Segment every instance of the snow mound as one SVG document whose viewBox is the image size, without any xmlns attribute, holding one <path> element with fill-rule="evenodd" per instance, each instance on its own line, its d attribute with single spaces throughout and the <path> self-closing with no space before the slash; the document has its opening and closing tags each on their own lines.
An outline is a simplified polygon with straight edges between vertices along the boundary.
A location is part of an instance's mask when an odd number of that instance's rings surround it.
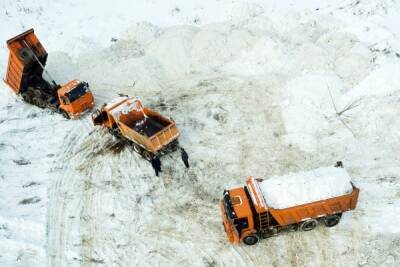
<svg viewBox="0 0 400 267">
<path fill-rule="evenodd" d="M 134 110 L 138 112 L 142 112 L 143 110 L 143 108 L 139 100 L 135 98 L 131 98 L 124 103 L 118 106 L 112 110 L 111 111 L 112 116 L 117 120 L 118 120 L 122 113 L 123 114 L 127 115 L 128 114 L 132 111 Z"/>
<path fill-rule="evenodd" d="M 110 109 L 117 104 L 118 104 L 127 99 L 129 97 L 123 96 L 121 97 L 119 97 L 115 98 L 111 101 L 106 104 L 105 108 Z"/>
<path fill-rule="evenodd" d="M 260 184 L 262 192 L 269 206 L 276 209 L 282 209 L 330 198 L 348 194 L 352 191 L 351 179 L 347 171 L 342 168 L 330 167 L 322 167 L 320 168 L 305 172 L 291 173 L 281 176 L 274 176 L 267 180 L 265 180 Z"/>
</svg>

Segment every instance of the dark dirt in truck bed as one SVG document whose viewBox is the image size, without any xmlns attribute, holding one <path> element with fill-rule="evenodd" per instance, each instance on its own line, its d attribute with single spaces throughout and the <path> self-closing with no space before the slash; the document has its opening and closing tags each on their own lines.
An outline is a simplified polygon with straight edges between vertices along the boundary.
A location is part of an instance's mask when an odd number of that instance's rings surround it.
<svg viewBox="0 0 400 267">
<path fill-rule="evenodd" d="M 167 126 L 168 126 L 168 123 L 156 119 L 154 118 L 146 117 L 142 119 L 135 122 L 131 125 L 128 125 L 132 128 L 137 132 L 148 137 L 150 137 L 161 130 Z"/>
</svg>

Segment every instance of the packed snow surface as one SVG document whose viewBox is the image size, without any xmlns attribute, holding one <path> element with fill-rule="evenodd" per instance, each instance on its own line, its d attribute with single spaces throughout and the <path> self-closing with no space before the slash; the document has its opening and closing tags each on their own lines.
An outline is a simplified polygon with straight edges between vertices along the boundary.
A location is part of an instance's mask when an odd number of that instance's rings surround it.
<svg viewBox="0 0 400 267">
<path fill-rule="evenodd" d="M 261 182 L 260 185 L 261 189 L 268 206 L 277 209 L 282 209 L 304 204 L 348 194 L 352 191 L 351 178 L 345 169 L 333 167 L 322 167 L 320 168 L 304 172 L 291 173 L 280 176 L 274 176 Z"/>
<path fill-rule="evenodd" d="M 0 0 L 0 70 L 6 71 L 8 50 L 4 41 L 32 27 L 49 54 L 46 68 L 60 85 L 74 78 L 89 82 L 98 108 L 121 94 L 140 97 L 151 109 L 173 118 L 181 134 L 179 141 L 189 154 L 190 168 L 185 169 L 178 151 L 162 158 L 162 174 L 157 178 L 151 165 L 100 127 L 94 127 L 89 115 L 70 122 L 58 114 L 26 104 L 5 85 L 0 82 L 0 266 L 203 266 L 400 266 L 400 110 L 400 4 L 391 0 L 360 1 L 356 0 L 306 1 L 284 0 L 207 0 L 199 1 L 177 0 L 126 0 L 110 1 L 88 0 Z M 242 185 L 247 176 L 265 177 L 329 166 L 338 160 L 342 162 L 361 192 L 356 210 L 344 213 L 339 224 L 331 229 L 322 225 L 310 232 L 297 232 L 261 241 L 257 246 L 230 245 L 222 226 L 218 206 L 223 190 Z"/>
</svg>

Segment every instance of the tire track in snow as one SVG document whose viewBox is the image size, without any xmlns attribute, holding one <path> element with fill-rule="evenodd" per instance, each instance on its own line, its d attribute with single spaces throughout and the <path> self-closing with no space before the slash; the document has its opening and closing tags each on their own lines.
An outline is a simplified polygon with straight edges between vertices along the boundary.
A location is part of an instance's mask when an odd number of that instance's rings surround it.
<svg viewBox="0 0 400 267">
<path fill-rule="evenodd" d="M 62 153 L 58 157 L 58 166 L 56 167 L 58 174 L 55 179 L 49 190 L 49 197 L 48 220 L 47 226 L 48 230 L 49 264 L 51 266 L 62 266 L 62 261 L 64 257 L 65 249 L 65 243 L 68 237 L 65 222 L 69 220 L 65 215 L 67 205 L 66 194 L 73 192 L 73 185 L 71 184 L 74 180 L 73 173 L 70 169 L 68 172 L 68 165 L 66 160 L 71 152 L 73 151 L 74 145 L 73 140 L 75 136 L 75 132 L 69 131 L 64 140 Z"/>
<path fill-rule="evenodd" d="M 183 133 L 184 146 L 202 144 L 203 148 L 191 155 L 191 169 L 185 170 L 179 158 L 179 153 L 162 159 L 164 171 L 159 178 L 155 177 L 149 164 L 141 159 L 126 146 L 116 155 L 106 148 L 115 140 L 106 134 L 102 135 L 98 129 L 89 137 L 80 137 L 79 130 L 68 136 L 65 146 L 70 148 L 61 156 L 66 163 L 60 167 L 63 171 L 56 189 L 72 193 L 73 202 L 64 195 L 57 196 L 64 213 L 59 215 L 60 232 L 54 266 L 81 264 L 87 266 L 104 265 L 140 265 L 140 260 L 135 255 L 147 255 L 149 264 L 189 264 L 195 262 L 197 266 L 243 264 L 258 266 L 270 261 L 280 265 L 287 260 L 276 256 L 273 248 L 285 241 L 287 237 L 264 240 L 258 248 L 241 246 L 233 248 L 226 241 L 226 237 L 221 226 L 217 202 L 224 187 L 229 186 L 234 180 L 241 185 L 251 169 L 251 174 L 268 174 L 286 170 L 288 161 L 295 163 L 302 159 L 294 147 L 290 152 L 279 137 L 274 137 L 274 132 L 283 133 L 283 125 L 277 108 L 272 105 L 276 98 L 266 90 L 263 94 L 247 93 L 244 101 L 242 91 L 251 91 L 254 85 L 247 88 L 242 84 L 237 85 L 234 80 L 217 80 L 205 91 L 206 97 L 192 88 L 178 93 L 171 88 L 163 94 L 164 101 L 175 107 L 174 112 L 185 120 L 177 125 Z M 205 105 L 194 118 L 190 115 L 184 116 L 185 110 L 193 110 L 200 103 Z M 229 156 L 221 159 L 219 151 L 221 142 L 225 142 L 224 150 Z M 262 137 L 263 142 L 254 147 L 254 137 Z M 295 250 L 299 246 L 288 241 L 287 249 Z M 226 98 L 224 91 L 226 87 L 232 88 L 230 96 Z M 220 257 L 215 251 L 226 251 L 228 256 Z M 267 247 L 264 257 L 256 256 Z M 268 162 L 265 153 L 274 157 Z M 259 105 L 259 98 L 263 99 L 263 105 Z M 212 132 L 205 132 L 212 128 L 217 129 Z M 252 113 L 252 120 L 246 120 Z M 229 170 L 223 166 L 232 166 Z"/>
<path fill-rule="evenodd" d="M 75 125 L 74 130 L 68 132 L 64 140 L 63 149 L 63 153 L 59 155 L 58 159 L 59 165 L 57 166 L 58 174 L 54 182 L 49 191 L 50 204 L 48 214 L 48 233 L 49 255 L 49 266 L 64 266 L 64 265 L 80 259 L 75 248 L 79 244 L 73 235 L 73 228 L 80 217 L 79 212 L 84 204 L 79 196 L 83 187 L 83 182 L 82 178 L 77 171 L 78 166 L 77 162 L 86 160 L 81 158 L 76 159 L 76 156 L 79 152 L 82 145 L 88 137 L 90 127 L 88 121 L 83 119 L 80 121 L 72 121 Z M 93 149 L 89 147 L 88 153 L 92 153 Z"/>
</svg>

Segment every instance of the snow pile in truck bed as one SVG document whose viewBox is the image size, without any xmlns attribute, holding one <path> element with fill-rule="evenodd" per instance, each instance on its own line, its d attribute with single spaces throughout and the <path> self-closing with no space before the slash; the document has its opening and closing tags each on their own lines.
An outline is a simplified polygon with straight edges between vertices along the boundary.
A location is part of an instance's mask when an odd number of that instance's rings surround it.
<svg viewBox="0 0 400 267">
<path fill-rule="evenodd" d="M 320 168 L 305 172 L 291 173 L 281 176 L 274 176 L 260 183 L 260 186 L 268 206 L 278 209 L 282 209 L 330 198 L 348 194 L 352 191 L 351 179 L 346 170 L 342 168 L 330 167 L 322 167 Z"/>
<path fill-rule="evenodd" d="M 118 120 L 121 114 L 128 114 L 132 111 L 134 110 L 138 112 L 143 112 L 143 108 L 141 103 L 140 102 L 137 98 L 131 98 L 122 104 L 111 110 L 111 113 L 114 118 Z"/>
<path fill-rule="evenodd" d="M 110 109 L 115 105 L 120 103 L 129 97 L 124 96 L 122 97 L 118 97 L 114 99 L 106 104 L 105 108 Z"/>
</svg>

